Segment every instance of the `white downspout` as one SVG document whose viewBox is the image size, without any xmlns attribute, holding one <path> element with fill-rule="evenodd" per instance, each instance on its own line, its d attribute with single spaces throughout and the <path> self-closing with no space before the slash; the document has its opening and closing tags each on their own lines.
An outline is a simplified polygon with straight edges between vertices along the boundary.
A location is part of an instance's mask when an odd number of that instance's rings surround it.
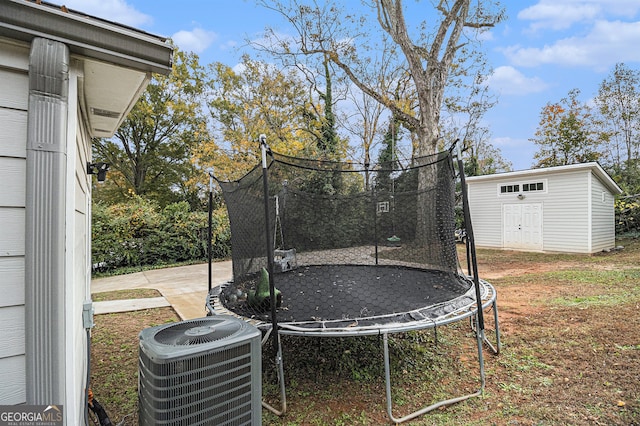
<svg viewBox="0 0 640 426">
<path fill-rule="evenodd" d="M 65 255 L 65 221 L 67 150 L 66 141 L 68 112 L 69 49 L 65 44 L 42 38 L 34 38 L 31 45 L 29 68 L 29 95 L 27 136 L 25 266 L 25 312 L 26 390 L 27 404 L 63 405 L 65 401 Z"/>
</svg>

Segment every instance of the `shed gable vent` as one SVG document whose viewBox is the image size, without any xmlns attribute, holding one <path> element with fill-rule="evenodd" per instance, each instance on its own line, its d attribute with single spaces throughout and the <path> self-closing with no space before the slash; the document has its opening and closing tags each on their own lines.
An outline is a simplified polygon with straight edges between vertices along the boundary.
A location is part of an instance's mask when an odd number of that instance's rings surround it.
<svg viewBox="0 0 640 426">
<path fill-rule="evenodd" d="M 544 189 L 544 183 L 542 182 L 537 182 L 533 183 L 524 183 L 523 186 L 523 191 L 527 192 L 538 191 L 543 191 Z"/>
<path fill-rule="evenodd" d="M 541 179 L 540 181 L 516 182 L 505 184 L 498 184 L 497 187 L 499 196 L 505 196 L 515 194 L 517 195 L 523 192 L 532 193 L 530 192 L 542 193 L 546 193 L 548 189 L 547 179 Z"/>
</svg>

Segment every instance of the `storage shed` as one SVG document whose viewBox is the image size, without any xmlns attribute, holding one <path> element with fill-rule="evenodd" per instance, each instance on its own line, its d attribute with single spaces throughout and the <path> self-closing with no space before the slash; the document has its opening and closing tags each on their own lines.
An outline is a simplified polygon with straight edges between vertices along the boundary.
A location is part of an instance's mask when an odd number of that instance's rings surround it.
<svg viewBox="0 0 640 426">
<path fill-rule="evenodd" d="M 48 3 L 19 0 L 1 0 L 0 5 L 0 180 L 2 187 L 0 195 L 0 405 L 53 405 L 63 408 L 65 425 L 85 424 L 88 362 L 88 331 L 92 324 L 90 293 L 91 270 L 90 231 L 92 171 L 91 138 L 112 136 L 147 85 L 153 72 L 169 74 L 172 64 L 172 48 L 161 38 Z"/>
<path fill-rule="evenodd" d="M 476 247 L 481 247 L 535 251 L 587 253 L 593 253 L 615 247 L 614 197 L 622 192 L 619 187 L 597 162 L 585 163 L 480 176 L 466 178 Z"/>
</svg>

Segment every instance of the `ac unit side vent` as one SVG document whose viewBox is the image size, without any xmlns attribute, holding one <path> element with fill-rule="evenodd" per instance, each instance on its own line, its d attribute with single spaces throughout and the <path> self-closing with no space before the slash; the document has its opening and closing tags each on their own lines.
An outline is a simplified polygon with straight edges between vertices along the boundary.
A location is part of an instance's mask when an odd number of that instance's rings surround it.
<svg viewBox="0 0 640 426">
<path fill-rule="evenodd" d="M 209 376 L 205 375 L 200 375 L 189 378 L 192 380 L 182 380 L 178 381 L 172 380 L 163 380 L 154 376 L 140 365 L 140 373 L 148 387 L 155 390 L 153 395 L 157 398 L 168 398 L 175 394 L 181 394 L 191 391 L 195 386 L 208 388 L 212 386 L 228 386 L 228 384 L 240 378 L 251 377 L 252 369 L 250 365 L 240 369 L 234 369 L 227 372 L 217 372 L 213 373 Z"/>
<path fill-rule="evenodd" d="M 235 365 L 240 365 L 243 363 L 250 363 L 251 348 L 250 345 L 242 345 L 224 349 L 211 353 L 205 353 L 188 358 L 172 360 L 168 362 L 161 359 L 153 359 L 145 354 L 141 360 L 149 371 L 154 375 L 165 378 L 179 376 L 185 374 L 193 374 L 199 371 L 206 370 L 213 368 L 222 369 L 231 368 Z"/>
</svg>

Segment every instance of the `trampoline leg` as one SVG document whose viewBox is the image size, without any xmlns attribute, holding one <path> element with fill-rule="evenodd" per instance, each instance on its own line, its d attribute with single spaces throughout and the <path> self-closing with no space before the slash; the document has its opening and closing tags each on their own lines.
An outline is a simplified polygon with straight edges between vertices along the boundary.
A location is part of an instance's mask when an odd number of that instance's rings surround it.
<svg viewBox="0 0 640 426">
<path fill-rule="evenodd" d="M 484 364 L 482 356 L 482 347 L 481 340 L 478 338 L 478 350 L 480 355 L 479 359 L 481 372 L 482 386 L 477 392 L 470 394 L 438 402 L 413 412 L 405 416 L 398 418 L 394 417 L 392 403 L 391 386 L 390 367 L 388 343 L 388 333 L 383 333 L 383 344 L 385 371 L 386 393 L 387 411 L 388 417 L 396 424 L 402 423 L 410 420 L 439 408 L 463 401 L 472 397 L 480 396 L 482 394 L 484 387 Z"/>
<path fill-rule="evenodd" d="M 476 316 L 476 329 L 479 330 L 476 334 L 478 354 L 479 367 L 480 371 L 481 383 L 481 389 L 478 391 L 481 395 L 484 391 L 485 385 L 485 369 L 483 347 L 483 342 L 487 341 L 484 330 L 479 328 L 480 322 L 478 316 Z"/>
<path fill-rule="evenodd" d="M 500 330 L 498 316 L 497 300 L 494 300 L 493 305 L 494 316 L 495 330 L 495 335 L 496 343 L 495 347 L 489 343 L 485 338 L 485 340 L 495 355 L 499 354 L 501 349 Z"/>
<path fill-rule="evenodd" d="M 286 393 L 284 376 L 283 361 L 281 346 L 280 341 L 278 341 L 278 350 L 276 355 L 276 359 L 277 375 L 280 386 L 281 406 L 281 410 L 278 410 L 263 400 L 262 402 L 262 406 L 273 413 L 277 416 L 283 416 L 286 412 L 287 405 L 286 400 Z"/>
<path fill-rule="evenodd" d="M 495 345 L 489 341 L 485 334 L 483 329 L 483 342 L 490 348 L 494 355 L 499 355 L 501 347 L 500 338 L 500 332 L 498 316 L 497 302 L 495 299 L 492 304 L 493 314 L 494 312 L 495 333 L 495 337 L 496 341 Z M 475 318 L 477 322 L 477 315 L 474 315 L 471 320 L 471 327 L 473 331 L 477 333 L 477 326 L 473 324 Z"/>
</svg>

